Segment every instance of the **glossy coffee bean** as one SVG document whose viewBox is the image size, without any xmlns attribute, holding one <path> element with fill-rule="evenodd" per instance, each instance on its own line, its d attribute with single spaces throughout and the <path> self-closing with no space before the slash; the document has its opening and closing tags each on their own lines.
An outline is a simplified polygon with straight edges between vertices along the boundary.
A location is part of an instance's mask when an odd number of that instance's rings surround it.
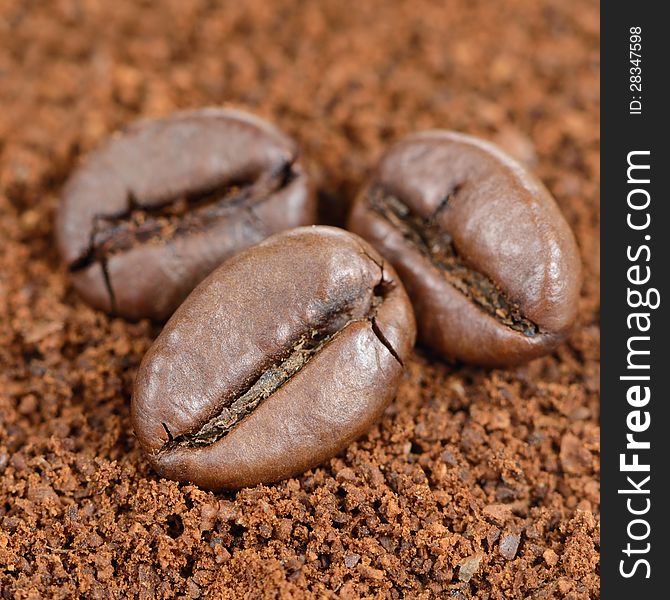
<svg viewBox="0 0 670 600">
<path fill-rule="evenodd" d="M 230 259 L 206 278 L 179 307 L 143 359 L 135 383 L 131 411 L 136 434 L 155 470 L 164 477 L 196 484 L 209 490 L 232 489 L 278 480 L 300 473 L 329 459 L 368 429 L 394 397 L 416 334 L 412 306 L 394 270 L 362 238 L 332 227 L 305 227 L 275 235 Z"/>
<path fill-rule="evenodd" d="M 164 119 L 140 121 L 112 138 L 78 169 L 67 184 L 57 218 L 56 233 L 59 250 L 82 297 L 94 307 L 132 319 L 147 317 L 159 320 L 167 318 L 195 286 L 224 259 L 278 231 L 315 222 L 315 201 L 294 143 L 268 123 L 237 110 L 205 109 L 178 113 Z"/>
<path fill-rule="evenodd" d="M 573 234 L 549 192 L 533 175 L 493 145 L 465 135 L 444 131 L 432 131 L 409 136 L 390 149 L 353 206 L 348 228 L 370 241 L 396 268 L 412 300 L 417 318 L 420 339 L 445 357 L 488 366 L 514 365 L 551 351 L 563 339 L 575 320 L 581 280 L 580 258 Z"/>
</svg>

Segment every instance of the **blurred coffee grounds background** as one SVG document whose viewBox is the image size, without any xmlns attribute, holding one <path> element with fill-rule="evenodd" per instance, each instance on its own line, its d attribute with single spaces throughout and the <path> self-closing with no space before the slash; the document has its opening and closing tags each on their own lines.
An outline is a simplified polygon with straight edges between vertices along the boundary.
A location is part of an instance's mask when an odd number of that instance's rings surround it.
<svg viewBox="0 0 670 600">
<path fill-rule="evenodd" d="M 138 597 L 310 597 L 597 598 L 599 594 L 599 329 L 598 204 L 599 172 L 599 18 L 597 2 L 511 0 L 504 2 L 440 1 L 356 2 L 283 0 L 236 2 L 28 1 L 0 0 L 0 579 L 0 598 Z M 419 348 L 396 400 L 378 427 L 325 466 L 278 485 L 216 495 L 160 479 L 147 468 L 130 426 L 128 406 L 135 369 L 159 328 L 146 322 L 131 324 L 90 309 L 76 296 L 54 251 L 51 222 L 62 184 L 79 159 L 119 127 L 139 117 L 165 115 L 177 109 L 230 103 L 271 120 L 299 142 L 321 195 L 323 220 L 337 224 L 383 148 L 408 132 L 433 127 L 456 129 L 492 140 L 533 169 L 553 193 L 577 236 L 585 266 L 579 323 L 567 343 L 550 356 L 506 372 L 446 365 Z"/>
</svg>

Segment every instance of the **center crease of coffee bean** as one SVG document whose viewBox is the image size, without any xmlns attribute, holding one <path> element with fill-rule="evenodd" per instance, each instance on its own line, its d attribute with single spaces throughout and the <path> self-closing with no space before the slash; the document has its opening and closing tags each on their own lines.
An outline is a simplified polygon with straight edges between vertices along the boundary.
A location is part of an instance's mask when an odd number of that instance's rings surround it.
<svg viewBox="0 0 670 600">
<path fill-rule="evenodd" d="M 252 219 L 259 220 L 252 208 L 288 186 L 297 176 L 293 169 L 293 161 L 287 161 L 278 168 L 263 174 L 254 181 L 230 183 L 195 192 L 183 192 L 156 206 L 142 206 L 129 190 L 128 197 L 128 207 L 123 213 L 111 216 L 95 216 L 87 250 L 81 257 L 70 264 L 69 271 L 74 272 L 81 271 L 97 261 L 100 265 L 114 311 L 115 300 L 107 265 L 109 258 L 113 255 L 129 251 L 135 246 L 145 244 L 164 244 L 178 236 L 205 229 L 220 219 L 228 216 L 237 209 L 244 209 Z"/>
<path fill-rule="evenodd" d="M 336 337 L 340 335 L 353 323 L 368 321 L 375 335 L 402 366 L 402 361 L 377 324 L 375 317 L 385 297 L 395 285 L 384 279 L 383 265 L 378 265 L 382 270 L 380 282 L 374 287 L 372 302 L 367 315 L 359 318 L 351 318 L 334 333 L 327 333 L 328 327 L 324 326 L 321 331 L 313 330 L 301 336 L 282 360 L 265 369 L 245 391 L 218 409 L 218 413 L 210 419 L 195 432 L 188 433 L 173 437 L 167 425 L 162 423 L 169 438 L 161 451 L 169 450 L 177 446 L 188 447 L 202 447 L 211 445 L 221 439 L 265 400 L 290 380 L 327 344 Z"/>
<path fill-rule="evenodd" d="M 469 267 L 458 254 L 451 235 L 440 228 L 435 219 L 443 209 L 447 209 L 450 198 L 464 186 L 457 186 L 440 204 L 429 219 L 425 219 L 413 213 L 409 207 L 396 196 L 381 186 L 376 186 L 369 192 L 368 199 L 370 207 L 402 233 L 403 237 L 422 253 L 434 266 L 440 270 L 451 285 L 471 300 L 482 310 L 507 327 L 528 337 L 532 337 L 541 333 L 538 325 L 524 317 L 518 304 L 509 299 L 504 291 L 499 288 L 489 277 Z"/>
</svg>

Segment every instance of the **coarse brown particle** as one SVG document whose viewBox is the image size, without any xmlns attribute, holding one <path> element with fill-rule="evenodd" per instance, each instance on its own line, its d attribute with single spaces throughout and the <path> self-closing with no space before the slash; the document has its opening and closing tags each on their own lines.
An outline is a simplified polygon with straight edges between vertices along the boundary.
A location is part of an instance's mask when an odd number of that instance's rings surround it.
<svg viewBox="0 0 670 600">
<path fill-rule="evenodd" d="M 597 2 L 508 0 L 501 20 L 499 3 L 409 1 L 387 2 L 208 1 L 153 3 L 59 1 L 40 3 L 0 2 L 3 19 L 11 28 L 0 59 L 0 394 L 0 598 L 134 597 L 331 597 L 576 598 L 599 598 L 599 265 L 598 258 L 599 114 L 599 8 Z M 128 323 L 88 308 L 72 289 L 53 249 L 52 218 L 63 182 L 78 160 L 119 127 L 141 117 L 163 116 L 175 110 L 229 102 L 271 120 L 298 141 L 319 189 L 324 218 L 339 220 L 383 149 L 409 132 L 436 126 L 489 138 L 532 168 L 547 185 L 576 233 L 585 266 L 578 327 L 555 353 L 512 371 L 448 367 L 420 349 L 409 362 L 399 395 L 377 427 L 326 465 L 280 484 L 220 495 L 156 478 L 140 452 L 129 420 L 129 400 L 136 367 L 159 330 L 148 322 Z M 514 559 L 502 557 L 498 547 L 509 532 L 520 532 Z M 481 554 L 481 561 L 468 582 L 459 577 L 463 564 Z M 490 518 L 483 509 L 499 505 L 510 507 Z"/>
</svg>

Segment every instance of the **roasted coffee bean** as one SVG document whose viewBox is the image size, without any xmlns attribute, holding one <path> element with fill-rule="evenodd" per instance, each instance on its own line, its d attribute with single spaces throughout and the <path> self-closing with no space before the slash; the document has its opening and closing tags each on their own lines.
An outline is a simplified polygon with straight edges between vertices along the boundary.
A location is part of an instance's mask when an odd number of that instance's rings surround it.
<svg viewBox="0 0 670 600">
<path fill-rule="evenodd" d="M 167 318 L 195 286 L 224 259 L 278 231 L 315 222 L 315 201 L 294 143 L 268 123 L 237 110 L 205 109 L 178 113 L 165 119 L 140 121 L 112 138 L 75 172 L 66 186 L 57 221 L 56 232 L 59 249 L 80 295 L 93 306 L 131 319 L 147 317 L 159 320 Z"/>
<path fill-rule="evenodd" d="M 551 351 L 565 336 L 575 319 L 581 280 L 581 266 L 577 247 L 572 232 L 550 194 L 538 180 L 495 146 L 470 136 L 444 131 L 431 131 L 409 136 L 390 149 L 353 205 L 348 228 L 366 238 L 395 266 L 412 300 L 417 318 L 420 339 L 445 357 L 490 366 L 514 365 Z"/>
<path fill-rule="evenodd" d="M 305 227 L 275 235 L 230 259 L 209 275 L 179 307 L 143 359 L 135 383 L 131 411 L 136 434 L 156 472 L 168 478 L 193 483 L 210 490 L 233 489 L 278 480 L 300 473 L 329 459 L 368 429 L 394 396 L 415 337 L 415 324 L 411 304 L 395 272 L 362 238 L 332 227 Z"/>
</svg>

